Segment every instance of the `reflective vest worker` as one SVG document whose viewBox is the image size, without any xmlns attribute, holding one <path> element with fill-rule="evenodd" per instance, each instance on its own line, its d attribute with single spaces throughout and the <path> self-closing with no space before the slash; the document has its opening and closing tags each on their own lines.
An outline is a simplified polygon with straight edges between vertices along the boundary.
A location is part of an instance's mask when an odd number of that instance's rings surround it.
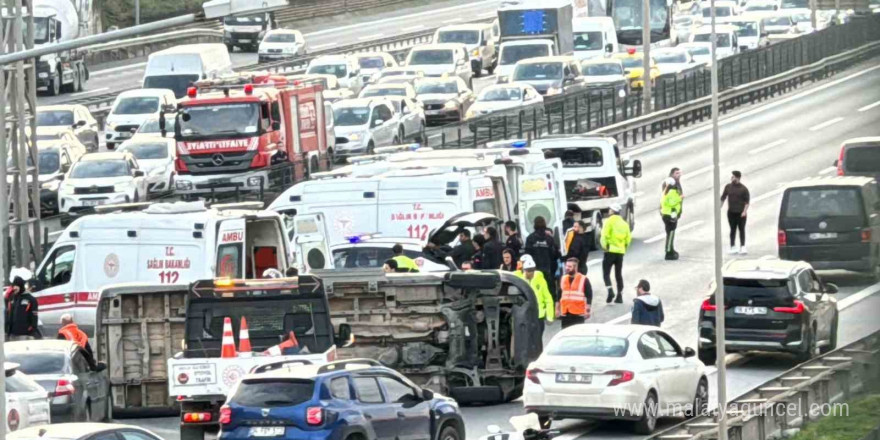
<svg viewBox="0 0 880 440">
<path fill-rule="evenodd" d="M 565 264 L 565 273 L 561 278 L 560 283 L 561 297 L 559 305 L 559 315 L 563 329 L 572 325 L 581 324 L 589 317 L 590 312 L 591 292 L 587 296 L 588 282 L 587 277 L 577 271 L 578 261 L 576 258 L 569 258 Z"/>
<path fill-rule="evenodd" d="M 64 339 L 76 343 L 82 350 L 87 362 L 92 370 L 97 370 L 97 365 L 94 359 L 94 356 L 87 334 L 81 330 L 73 320 L 72 315 L 68 314 L 64 314 L 60 321 L 62 326 L 59 330 L 57 339 Z"/>
<path fill-rule="evenodd" d="M 536 296 L 538 307 L 538 317 L 542 324 L 543 329 L 543 321 L 552 322 L 555 317 L 554 302 L 546 281 L 541 272 L 536 270 L 536 265 L 533 259 L 528 255 L 521 256 L 522 267 L 522 271 L 517 271 L 515 274 L 528 281 Z"/>
<path fill-rule="evenodd" d="M 620 216 L 621 206 L 615 203 L 610 208 L 609 217 L 605 219 L 600 238 L 600 244 L 604 251 L 603 262 L 603 279 L 608 292 L 607 303 L 623 303 L 622 295 L 623 287 L 622 268 L 624 255 L 632 240 L 629 224 Z M 614 269 L 617 286 L 617 294 L 615 298 L 610 276 L 612 267 Z"/>
<path fill-rule="evenodd" d="M 666 233 L 665 260 L 676 260 L 680 257 L 674 249 L 675 232 L 682 209 L 682 197 L 679 189 L 675 184 L 675 180 L 670 177 L 667 180 L 661 202 L 661 216 L 664 223 Z"/>
<path fill-rule="evenodd" d="M 419 272 L 419 268 L 415 261 L 411 258 L 403 254 L 403 248 L 401 244 L 397 243 L 392 247 L 392 251 L 393 255 L 392 259 L 396 261 L 398 267 L 398 271 L 405 272 Z"/>
</svg>

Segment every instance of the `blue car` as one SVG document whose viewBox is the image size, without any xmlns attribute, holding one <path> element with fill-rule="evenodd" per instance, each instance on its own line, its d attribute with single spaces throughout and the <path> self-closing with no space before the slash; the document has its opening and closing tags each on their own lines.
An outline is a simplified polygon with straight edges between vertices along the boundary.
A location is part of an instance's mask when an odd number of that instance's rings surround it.
<svg viewBox="0 0 880 440">
<path fill-rule="evenodd" d="M 465 429 L 458 405 L 454 400 L 419 387 L 402 375 L 372 360 L 357 359 L 333 362 L 319 366 L 300 361 L 265 365 L 245 376 L 233 389 L 226 403 L 220 410 L 221 440 L 247 439 L 370 440 L 465 440 Z"/>
</svg>

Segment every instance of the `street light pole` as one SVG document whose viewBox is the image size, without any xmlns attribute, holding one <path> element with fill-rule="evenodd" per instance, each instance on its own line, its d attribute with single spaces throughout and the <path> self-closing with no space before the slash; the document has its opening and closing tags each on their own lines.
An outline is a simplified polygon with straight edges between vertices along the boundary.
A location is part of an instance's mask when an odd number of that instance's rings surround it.
<svg viewBox="0 0 880 440">
<path fill-rule="evenodd" d="M 713 157 L 714 239 L 714 256 L 716 343 L 716 354 L 718 401 L 718 440 L 728 440 L 727 424 L 726 367 L 724 288 L 722 273 L 722 230 L 721 215 L 722 203 L 720 199 L 721 190 L 719 125 L 718 78 L 718 67 L 715 0 L 710 0 L 711 16 L 711 87 L 712 97 L 711 101 L 712 121 Z"/>
<path fill-rule="evenodd" d="M 135 26 L 140 25 L 140 0 L 135 0 Z"/>
<path fill-rule="evenodd" d="M 652 94 L 650 52 L 651 39 L 650 18 L 650 0 L 643 0 L 642 7 L 642 32 L 643 54 L 643 85 L 642 89 L 643 101 L 643 114 L 651 113 L 652 103 Z"/>
</svg>

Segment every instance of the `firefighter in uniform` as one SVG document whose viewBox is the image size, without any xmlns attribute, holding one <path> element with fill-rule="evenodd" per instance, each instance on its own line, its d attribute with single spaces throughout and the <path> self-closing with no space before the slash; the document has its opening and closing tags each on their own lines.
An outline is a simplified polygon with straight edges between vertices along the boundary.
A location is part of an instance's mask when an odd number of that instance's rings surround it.
<svg viewBox="0 0 880 440">
<path fill-rule="evenodd" d="M 393 255 L 392 259 L 397 262 L 397 267 L 399 271 L 406 272 L 419 272 L 419 268 L 415 261 L 411 258 L 403 254 L 403 249 L 402 244 L 398 243 L 392 247 L 392 251 Z"/>
<path fill-rule="evenodd" d="M 565 272 L 560 281 L 561 299 L 558 306 L 559 311 L 558 315 L 563 329 L 573 325 L 583 324 L 590 315 L 590 307 L 592 299 L 592 289 L 586 276 L 578 271 L 579 262 L 577 258 L 569 258 L 565 264 Z"/>
</svg>

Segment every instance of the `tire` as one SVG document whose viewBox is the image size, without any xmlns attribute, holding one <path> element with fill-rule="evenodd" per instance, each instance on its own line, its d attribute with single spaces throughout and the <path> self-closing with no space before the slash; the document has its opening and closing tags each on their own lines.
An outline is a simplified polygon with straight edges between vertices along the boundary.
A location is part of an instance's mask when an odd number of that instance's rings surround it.
<svg viewBox="0 0 880 440">
<path fill-rule="evenodd" d="M 401 126 L 398 133 L 398 138 L 401 142 L 405 142 L 407 138 L 406 137 L 405 128 L 402 126 Z"/>
<path fill-rule="evenodd" d="M 401 142 L 400 137 L 396 135 L 393 139 L 392 141 L 392 145 L 401 145 Z"/>
<path fill-rule="evenodd" d="M 707 413 L 708 408 L 709 388 L 706 378 L 701 378 L 698 383 L 691 410 L 686 412 L 685 414 L 687 418 L 694 418 Z"/>
<path fill-rule="evenodd" d="M 653 390 L 649 392 L 645 399 L 643 413 L 640 419 L 633 424 L 633 431 L 638 434 L 645 435 L 651 434 L 656 427 L 657 419 L 658 400 Z"/>
<path fill-rule="evenodd" d="M 68 85 L 63 85 L 62 83 L 62 88 L 63 92 L 68 93 L 73 93 L 77 91 L 77 84 L 80 80 L 79 77 L 79 73 L 78 69 L 73 69 L 72 74 L 73 77 L 72 82 Z"/>
<path fill-rule="evenodd" d="M 468 82 L 468 86 L 471 91 L 473 91 L 473 76 L 469 78 Z"/>
<path fill-rule="evenodd" d="M 115 144 L 111 142 L 107 142 L 105 145 L 106 149 L 109 151 L 113 151 L 115 148 Z"/>
<path fill-rule="evenodd" d="M 635 222 L 634 207 L 632 204 L 628 204 L 627 207 L 627 222 L 631 231 L 633 231 L 635 227 Z"/>
<path fill-rule="evenodd" d="M 698 349 L 698 359 L 702 362 L 707 366 L 715 366 L 717 359 L 717 354 L 716 349 L 713 348 L 709 349 Z"/>
<path fill-rule="evenodd" d="M 204 440 L 205 436 L 205 429 L 200 427 L 188 427 L 180 426 L 180 440 Z"/>
<path fill-rule="evenodd" d="M 100 141 L 97 135 L 94 137 L 93 144 L 93 149 L 89 152 L 96 152 L 99 150 L 100 146 Z"/>
<path fill-rule="evenodd" d="M 82 91 L 84 88 L 84 84 L 88 81 L 89 77 L 89 74 L 84 64 L 80 64 L 79 69 L 78 67 L 79 75 L 79 89 L 76 91 Z"/>
<path fill-rule="evenodd" d="M 806 362 L 813 358 L 816 352 L 815 328 L 811 326 L 810 330 L 806 334 L 803 350 L 796 354 L 796 358 L 799 363 Z"/>
<path fill-rule="evenodd" d="M 438 440 L 463 440 L 463 436 L 450 424 L 446 424 L 442 429 L 438 437 Z"/>
<path fill-rule="evenodd" d="M 226 44 L 226 46 L 228 50 L 229 53 L 233 53 L 234 51 L 235 46 L 231 44 Z"/>
<path fill-rule="evenodd" d="M 837 348 L 838 338 L 838 315 L 836 311 L 831 324 L 831 333 L 829 339 L 829 344 L 825 346 L 820 348 L 820 353 L 825 354 L 834 350 Z"/>
<path fill-rule="evenodd" d="M 48 87 L 48 92 L 50 96 L 56 96 L 60 95 L 62 91 L 61 76 L 60 68 L 56 68 L 56 72 L 53 78 L 51 83 Z"/>
<path fill-rule="evenodd" d="M 423 145 L 427 145 L 428 141 L 427 135 L 426 132 L 426 127 L 424 123 L 420 123 L 419 135 L 419 139 L 422 144 Z"/>
<path fill-rule="evenodd" d="M 369 141 L 366 151 L 366 154 L 370 155 L 374 154 L 374 151 L 375 147 L 373 141 L 371 141 L 373 140 Z"/>
<path fill-rule="evenodd" d="M 133 203 L 138 203 L 140 200 L 139 195 L 137 191 L 135 191 L 133 199 Z"/>
<path fill-rule="evenodd" d="M 593 244 L 594 250 L 602 250 L 601 243 L 601 233 L 603 225 L 603 219 L 601 214 L 597 216 L 597 224 L 593 225 Z"/>
</svg>

